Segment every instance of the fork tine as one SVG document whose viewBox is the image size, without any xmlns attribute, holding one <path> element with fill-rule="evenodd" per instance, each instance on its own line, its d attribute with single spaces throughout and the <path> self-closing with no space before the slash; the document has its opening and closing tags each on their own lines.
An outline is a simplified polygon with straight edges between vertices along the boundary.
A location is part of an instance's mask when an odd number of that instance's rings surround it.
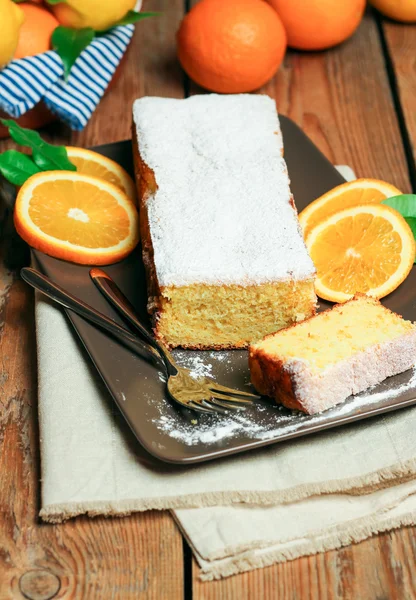
<svg viewBox="0 0 416 600">
<path fill-rule="evenodd" d="M 245 399 L 232 396 L 221 393 L 215 391 L 211 391 L 212 397 L 217 400 L 224 401 L 227 403 L 232 404 L 239 404 L 242 406 L 250 406 L 253 402 L 253 401 L 249 399 Z"/>
<path fill-rule="evenodd" d="M 217 413 L 217 410 L 213 408 L 209 407 L 204 407 L 200 405 L 200 404 L 196 402 L 190 401 L 187 405 L 187 407 L 199 412 L 212 415 Z"/>
<path fill-rule="evenodd" d="M 226 394 L 229 394 L 235 397 L 242 396 L 240 397 L 254 400 L 258 400 L 262 396 L 230 388 L 220 385 L 215 382 L 210 387 L 210 391 L 215 392 L 222 392 Z"/>
<path fill-rule="evenodd" d="M 204 407 L 208 407 L 214 411 L 218 413 L 225 414 L 227 413 L 227 409 L 219 404 L 215 403 L 214 402 L 213 404 L 211 400 L 202 400 L 201 403 Z"/>
<path fill-rule="evenodd" d="M 239 405 L 236 403 L 223 402 L 219 400 L 218 400 L 216 396 L 213 396 L 209 402 L 217 406 L 223 407 L 224 409 L 234 411 L 245 410 L 246 406 Z"/>
<path fill-rule="evenodd" d="M 224 400 L 231 403 L 239 403 L 243 405 L 250 405 L 254 402 L 251 398 L 246 398 L 235 396 L 234 396 L 230 394 L 221 393 L 211 389 L 210 391 L 213 396 L 219 399 Z"/>
</svg>

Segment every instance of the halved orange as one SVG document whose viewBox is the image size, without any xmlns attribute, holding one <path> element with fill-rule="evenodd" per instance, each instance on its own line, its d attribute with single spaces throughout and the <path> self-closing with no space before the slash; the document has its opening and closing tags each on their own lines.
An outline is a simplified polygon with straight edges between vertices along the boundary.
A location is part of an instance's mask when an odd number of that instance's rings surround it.
<svg viewBox="0 0 416 600">
<path fill-rule="evenodd" d="M 387 198 L 403 194 L 400 190 L 394 186 L 386 182 L 379 180 L 367 178 L 362 178 L 338 186 L 328 192 L 311 203 L 299 214 L 299 218 L 305 238 L 310 230 L 329 216 L 339 211 L 354 206 L 373 203 L 378 203 Z"/>
<path fill-rule="evenodd" d="M 98 178 L 70 171 L 50 171 L 36 174 L 28 179 L 20 189 L 15 204 L 14 219 L 16 230 L 24 240 L 34 248 L 54 257 L 81 264 L 102 265 L 118 262 L 129 254 L 139 242 L 139 216 L 136 208 L 126 194 L 113 184 Z"/>
<path fill-rule="evenodd" d="M 335 302 L 344 302 L 359 292 L 378 298 L 382 298 L 397 288 L 410 272 L 415 258 L 415 242 L 411 229 L 402 216 L 395 210 L 383 204 L 368 204 L 347 209 L 330 216 L 311 230 L 306 238 L 306 245 L 317 270 L 317 277 L 315 285 L 317 295 L 324 299 Z"/>
<path fill-rule="evenodd" d="M 67 146 L 68 159 L 77 167 L 77 172 L 79 173 L 98 177 L 112 183 L 124 191 L 133 202 L 136 202 L 136 195 L 134 182 L 126 170 L 116 162 L 103 155 L 93 151 L 82 148 Z"/>
</svg>

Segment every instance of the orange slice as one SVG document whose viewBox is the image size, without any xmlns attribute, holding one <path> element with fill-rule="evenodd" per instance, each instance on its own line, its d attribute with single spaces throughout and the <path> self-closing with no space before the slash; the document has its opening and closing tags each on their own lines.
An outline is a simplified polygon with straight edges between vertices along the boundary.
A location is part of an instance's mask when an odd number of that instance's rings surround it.
<svg viewBox="0 0 416 600">
<path fill-rule="evenodd" d="M 125 192 L 134 203 L 136 200 L 135 186 L 132 179 L 125 169 L 116 162 L 96 152 L 82 148 L 66 146 L 68 156 L 71 162 L 76 165 L 78 173 L 95 176 L 114 184 Z"/>
<path fill-rule="evenodd" d="M 402 192 L 394 186 L 381 180 L 364 178 L 340 185 L 331 190 L 311 203 L 299 214 L 299 218 L 305 238 L 310 230 L 327 217 L 339 211 L 354 206 L 374 203 L 378 203 L 387 198 L 402 194 Z"/>
<path fill-rule="evenodd" d="M 415 258 L 415 242 L 411 229 L 401 215 L 393 209 L 383 204 L 369 204 L 346 209 L 328 217 L 321 223 L 311 230 L 306 239 L 306 245 L 317 270 L 316 292 L 321 298 L 335 302 L 345 302 L 359 292 L 378 298 L 382 298 L 397 288 L 410 272 Z"/>
<path fill-rule="evenodd" d="M 137 209 L 125 193 L 113 184 L 98 178 L 69 171 L 50 171 L 37 174 L 29 178 L 20 189 L 16 200 L 14 218 L 16 228 L 21 237 L 33 247 L 54 257 L 81 264 L 104 265 L 120 261 L 132 251 L 139 241 L 139 219 Z"/>
</svg>

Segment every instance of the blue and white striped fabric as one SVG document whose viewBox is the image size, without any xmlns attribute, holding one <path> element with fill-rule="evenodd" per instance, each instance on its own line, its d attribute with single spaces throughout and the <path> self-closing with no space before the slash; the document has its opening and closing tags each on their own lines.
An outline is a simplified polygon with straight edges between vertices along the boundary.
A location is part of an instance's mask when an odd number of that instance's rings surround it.
<svg viewBox="0 0 416 600">
<path fill-rule="evenodd" d="M 55 51 L 50 51 L 31 57 L 12 61 L 9 65 L 0 71 L 0 108 L 11 116 L 17 118 L 35 106 L 42 99 L 47 107 L 74 130 L 83 130 L 102 97 L 115 71 L 131 40 L 134 30 L 134 25 L 126 25 L 113 28 L 106 34 L 94 39 L 80 55 L 71 70 L 68 80 L 64 82 L 62 61 Z"/>
</svg>

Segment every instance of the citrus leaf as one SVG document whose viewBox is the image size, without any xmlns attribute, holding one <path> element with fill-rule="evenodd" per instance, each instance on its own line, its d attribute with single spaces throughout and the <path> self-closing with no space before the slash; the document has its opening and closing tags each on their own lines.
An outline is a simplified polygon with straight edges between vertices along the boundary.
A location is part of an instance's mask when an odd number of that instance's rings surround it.
<svg viewBox="0 0 416 600">
<path fill-rule="evenodd" d="M 29 177 L 41 171 L 29 156 L 18 151 L 11 149 L 0 154 L 0 171 L 5 178 L 11 183 L 18 186 L 22 185 Z"/>
<path fill-rule="evenodd" d="M 399 212 L 403 217 L 416 217 L 416 194 L 404 194 L 388 198 L 381 202 L 393 208 Z"/>
<path fill-rule="evenodd" d="M 51 37 L 52 45 L 59 55 L 64 65 L 64 73 L 66 80 L 68 77 L 71 69 L 77 59 L 81 53 L 92 41 L 94 39 L 95 33 L 92 28 L 74 29 L 62 26 L 58 26 L 53 32 Z"/>
<path fill-rule="evenodd" d="M 403 216 L 410 227 L 412 231 L 414 238 L 416 239 L 416 194 L 404 194 L 402 195 L 395 196 L 382 201 L 382 203 L 387 205 L 395 209 Z M 416 256 L 415 258 L 415 264 L 416 262 Z"/>
<path fill-rule="evenodd" d="M 32 155 L 34 163 L 43 171 L 50 170 L 66 170 L 75 171 L 76 167 L 68 158 L 66 148 L 62 146 L 51 145 L 44 141 L 36 131 L 20 127 L 14 120 L 8 119 L 0 119 L 0 122 L 9 129 L 9 134 L 15 142 L 23 146 L 28 147 L 32 150 Z"/>
<path fill-rule="evenodd" d="M 407 222 L 411 229 L 414 237 L 416 241 L 416 218 L 412 217 L 405 217 L 406 222 Z M 415 258 L 414 262 L 416 265 L 416 255 Z"/>
<path fill-rule="evenodd" d="M 46 0 L 47 4 L 53 5 L 61 3 L 65 3 L 68 1 L 66 0 Z M 23 0 L 24 1 L 26 0 Z"/>
<path fill-rule="evenodd" d="M 40 169 L 44 171 L 53 170 L 63 170 L 76 171 L 77 169 L 75 165 L 68 159 L 66 148 L 63 146 L 56 146 L 47 144 L 44 142 L 40 149 L 32 149 L 33 160 Z"/>
<path fill-rule="evenodd" d="M 416 218 L 414 217 L 405 217 L 406 222 L 407 222 L 411 229 L 416 240 Z"/>
<path fill-rule="evenodd" d="M 157 16 L 161 13 L 155 12 L 137 12 L 130 9 L 119 21 L 115 23 L 112 27 L 131 24 L 135 23 L 146 18 L 154 16 Z"/>
</svg>

